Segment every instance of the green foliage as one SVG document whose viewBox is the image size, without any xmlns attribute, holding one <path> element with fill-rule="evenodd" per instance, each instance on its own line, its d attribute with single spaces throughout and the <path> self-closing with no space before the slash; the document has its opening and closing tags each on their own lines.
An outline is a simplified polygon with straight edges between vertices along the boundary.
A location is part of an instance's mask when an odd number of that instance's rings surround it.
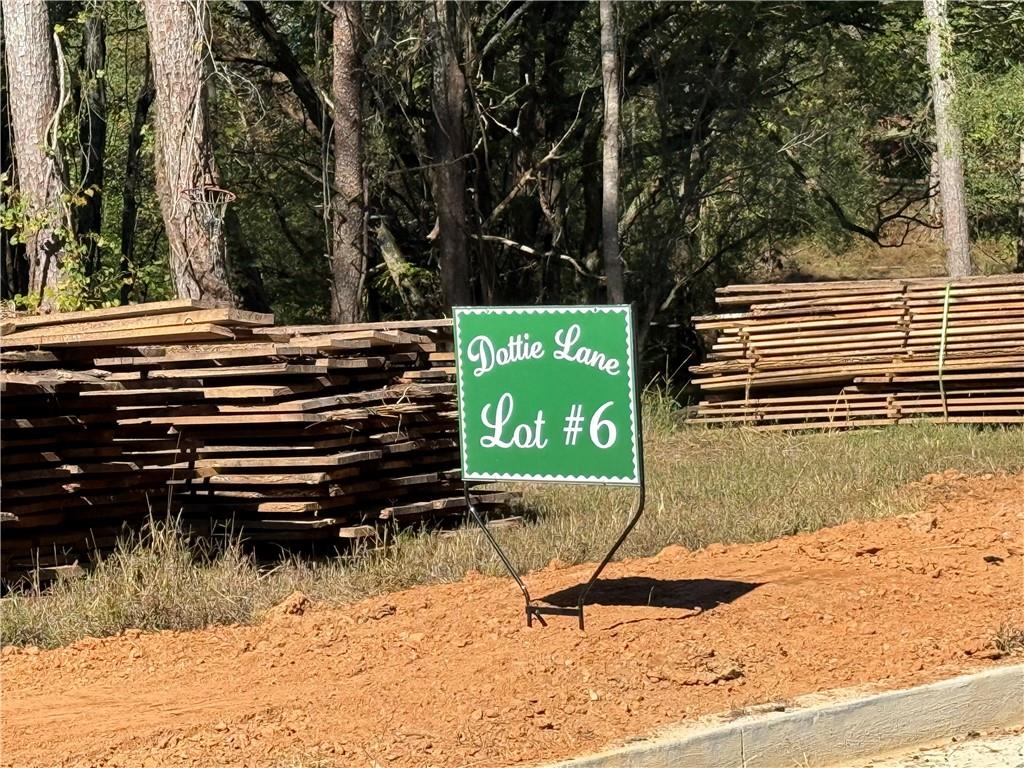
<svg viewBox="0 0 1024 768">
<path fill-rule="evenodd" d="M 1019 146 L 1024 134 L 1024 63 L 1020 63 L 995 76 L 967 68 L 960 76 L 961 89 L 957 107 L 963 128 L 968 199 L 971 213 L 978 229 L 989 234 L 1012 231 L 1020 185 L 1019 174 Z"/>
<path fill-rule="evenodd" d="M 846 254 L 867 232 L 886 247 L 907 238 L 906 219 L 881 220 L 901 209 L 919 230 L 930 221 L 927 202 L 933 130 L 920 3 L 699 3 L 628 3 L 617 6 L 623 81 L 620 226 L 628 298 L 637 301 L 649 349 L 668 350 L 680 343 L 672 329 L 709 306 L 716 285 L 774 274 L 798 243 Z M 469 86 L 465 100 L 467 201 L 472 288 L 479 301 L 568 303 L 603 299 L 600 254 L 602 104 L 597 5 L 580 3 L 460 4 L 459 60 Z M 290 82 L 290 73 L 240 4 L 212 4 L 211 135 L 223 184 L 237 195 L 226 230 L 234 270 L 258 284 L 284 322 L 322 321 L 329 315 L 331 135 L 315 123 Z M 121 233 L 128 139 L 147 61 L 144 17 L 135 3 L 94 3 L 51 8 L 66 63 L 65 82 L 73 98 L 59 126 L 73 207 L 103 194 L 102 230 L 95 242 L 65 241 L 86 246 L 91 256 L 69 273 L 66 305 L 96 306 L 122 300 L 160 299 L 171 294 L 166 244 L 155 187 L 152 126 L 144 127 L 134 251 L 124 264 Z M 438 311 L 442 305 L 432 184 L 436 43 L 430 3 L 364 3 L 360 33 L 364 163 L 367 178 L 370 312 L 375 319 Z M 1022 130 L 1024 12 L 1018 3 L 951 4 L 953 67 L 961 85 L 957 110 L 964 132 L 972 230 L 1011 253 L 1015 227 L 1017 138 Z M 332 15 L 325 4 L 298 1 L 264 6 L 299 70 L 331 113 Z M 79 95 L 88 83 L 79 65 L 85 21 L 98 13 L 106 22 L 107 141 L 103 188 L 84 188 L 79 130 L 87 114 Z M 424 300 L 412 311 L 382 263 L 376 225 L 386 223 Z M 0 218 L 6 232 L 20 228 L 16 195 Z M 684 362 L 678 355 L 659 362 L 670 372 Z"/>
<path fill-rule="evenodd" d="M 973 232 L 1004 243 L 1002 262 L 1013 264 L 1016 245 L 1013 236 L 1017 222 L 1020 188 L 1020 143 L 1024 137 L 1024 6 L 1017 2 L 952 5 L 953 47 L 953 69 L 958 85 L 955 112 L 963 132 L 965 173 L 968 206 Z"/>
<path fill-rule="evenodd" d="M 407 295 L 411 286 L 420 296 L 435 297 L 440 294 L 439 275 L 437 271 L 407 263 L 399 265 L 397 277 L 401 282 L 404 290 Z M 381 303 L 386 306 L 395 308 L 396 316 L 400 317 L 402 310 L 408 311 L 409 305 L 408 296 L 397 288 L 394 277 L 384 264 L 379 264 L 372 282 L 372 288 Z M 435 312 L 440 314 L 440 308 L 435 306 Z M 428 310 L 427 306 L 420 310 Z"/>
</svg>

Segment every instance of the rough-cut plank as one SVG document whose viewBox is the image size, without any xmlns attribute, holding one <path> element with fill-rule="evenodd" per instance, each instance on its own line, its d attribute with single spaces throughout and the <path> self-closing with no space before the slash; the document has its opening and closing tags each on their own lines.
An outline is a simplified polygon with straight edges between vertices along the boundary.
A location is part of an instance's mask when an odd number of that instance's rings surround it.
<svg viewBox="0 0 1024 768">
<path fill-rule="evenodd" d="M 28 364 L 56 363 L 60 360 L 54 353 L 42 350 L 30 351 L 11 350 L 0 352 L 0 365 L 16 366 Z"/>
<path fill-rule="evenodd" d="M 62 324 L 58 326 L 30 329 L 11 334 L 5 339 L 9 342 L 26 341 L 45 342 L 52 337 L 80 334 L 97 334 L 106 332 L 121 333 L 147 331 L 153 329 L 209 323 L 227 327 L 244 327 L 265 325 L 273 319 L 272 315 L 256 313 L 232 309 L 211 309 L 125 319 Z"/>
<path fill-rule="evenodd" d="M 255 458 L 251 457 L 232 459 L 199 459 L 189 465 L 176 465 L 177 469 L 192 466 L 196 468 L 213 468 L 220 470 L 243 468 L 255 471 L 261 468 L 275 469 L 289 467 L 326 467 L 343 466 L 360 462 L 378 460 L 383 454 L 382 450 L 366 450 L 362 451 L 353 451 L 322 456 L 315 456 Z"/>
<path fill-rule="evenodd" d="M 368 330 L 409 330 L 413 331 L 420 330 L 428 331 L 447 330 L 452 328 L 452 319 L 432 319 L 426 320 L 388 321 L 339 325 L 312 325 L 278 326 L 274 331 L 296 335 L 338 332 L 352 332 Z"/>
<path fill-rule="evenodd" d="M 201 309 L 216 308 L 213 302 L 193 299 L 177 299 L 168 301 L 125 305 L 117 307 L 73 312 L 19 316 L 11 321 L 20 329 L 56 325 L 87 320 L 100 320 L 148 316 L 178 312 L 193 309 Z"/>
<path fill-rule="evenodd" d="M 1024 275 L 1016 274 L 977 276 L 967 278 L 951 279 L 946 277 L 881 279 L 787 283 L 737 284 L 721 287 L 716 290 L 716 295 L 792 293 L 810 293 L 824 291 L 855 293 L 865 293 L 875 290 L 913 288 L 919 290 L 945 289 L 946 285 L 950 284 L 957 288 L 967 286 L 992 286 L 1017 285 L 1024 286 Z"/>
<path fill-rule="evenodd" d="M 227 328 L 210 323 L 200 323 L 191 325 L 172 326 L 134 331 L 107 331 L 92 333 L 85 332 L 70 334 L 55 333 L 44 338 L 32 338 L 19 340 L 12 337 L 4 337 L 1 342 L 5 348 L 36 347 L 114 346 L 151 343 L 157 341 L 181 341 L 188 340 L 197 341 L 222 338 L 236 338 L 236 334 Z"/>
</svg>

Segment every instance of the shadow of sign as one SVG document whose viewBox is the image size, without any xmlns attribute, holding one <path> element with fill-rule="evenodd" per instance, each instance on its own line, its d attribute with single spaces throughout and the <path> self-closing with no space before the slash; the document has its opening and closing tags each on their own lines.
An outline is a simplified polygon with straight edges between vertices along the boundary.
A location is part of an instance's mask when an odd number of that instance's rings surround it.
<svg viewBox="0 0 1024 768">
<path fill-rule="evenodd" d="M 644 606 L 662 608 L 698 609 L 702 612 L 733 601 L 759 587 L 761 583 L 714 579 L 656 579 L 645 577 L 626 577 L 597 581 L 587 596 L 588 603 L 615 606 Z M 544 602 L 558 606 L 574 606 L 584 585 L 580 584 L 551 594 L 544 598 Z"/>
</svg>

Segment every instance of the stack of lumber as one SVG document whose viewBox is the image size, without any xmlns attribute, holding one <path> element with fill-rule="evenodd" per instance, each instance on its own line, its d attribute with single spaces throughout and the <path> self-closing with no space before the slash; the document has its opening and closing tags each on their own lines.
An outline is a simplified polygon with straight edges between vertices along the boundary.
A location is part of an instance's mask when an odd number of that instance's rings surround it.
<svg viewBox="0 0 1024 768">
<path fill-rule="evenodd" d="M 141 475 L 139 465 L 125 458 L 115 441 L 116 415 L 111 408 L 94 407 L 83 397 L 111 387 L 102 378 L 87 372 L 51 371 L 34 374 L 0 373 L 0 392 L 2 396 L 2 512 L 0 527 L 3 572 L 29 569 L 35 562 L 47 569 L 67 564 L 64 551 L 112 547 L 124 522 L 138 526 L 146 516 L 147 496 L 160 481 L 156 473 Z"/>
<path fill-rule="evenodd" d="M 137 528 L 151 513 L 180 515 L 199 533 L 229 529 L 247 541 L 273 545 L 333 547 L 353 538 L 373 536 L 379 526 L 449 519 L 466 511 L 459 477 L 450 321 L 330 326 L 274 327 L 272 316 L 178 301 L 12 320 L 2 339 L 0 386 L 3 392 L 3 570 L 6 577 L 29 566 L 58 567 L 113 544 L 125 523 Z M 475 490 L 482 508 L 502 511 L 509 494 Z"/>
<path fill-rule="evenodd" d="M 723 313 L 694 318 L 696 330 L 716 332 L 707 361 L 691 368 L 702 394 L 694 419 L 706 423 L 742 424 L 768 430 L 870 426 L 922 419 L 940 422 L 1014 424 L 1024 423 L 1024 274 L 950 280 L 942 278 L 729 286 L 718 290 L 716 300 Z"/>
<path fill-rule="evenodd" d="M 0 445 L 3 454 L 0 576 L 40 567 L 45 572 L 77 561 L 85 553 L 110 549 L 126 526 L 139 528 L 151 510 L 157 512 L 168 473 L 158 469 L 150 470 L 123 449 L 115 404 L 93 396 L 123 388 L 94 365 L 94 354 L 130 341 L 166 342 L 232 339 L 246 328 L 264 324 L 269 316 L 200 305 L 194 302 L 163 302 L 151 305 L 122 307 L 100 311 L 13 318 L 6 321 L 0 349 L 0 391 L 3 397 Z"/>
</svg>

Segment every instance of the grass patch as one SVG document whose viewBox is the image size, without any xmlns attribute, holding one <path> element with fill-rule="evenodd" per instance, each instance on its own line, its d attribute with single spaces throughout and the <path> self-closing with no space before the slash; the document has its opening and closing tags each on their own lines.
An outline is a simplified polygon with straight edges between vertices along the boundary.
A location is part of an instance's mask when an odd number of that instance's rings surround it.
<svg viewBox="0 0 1024 768">
<path fill-rule="evenodd" d="M 947 275 L 944 245 L 936 231 L 919 228 L 909 236 L 904 244 L 896 247 L 883 247 L 862 239 L 851 239 L 847 247 L 839 249 L 813 241 L 795 244 L 784 257 L 783 274 L 763 275 L 764 281 L 825 280 L 894 279 L 928 277 L 939 277 Z M 978 274 L 1005 274 L 1013 271 L 1015 260 L 1015 241 L 1009 237 L 981 237 L 972 243 L 972 257 Z"/>
<path fill-rule="evenodd" d="M 994 644 L 997 650 L 1006 655 L 1024 655 L 1024 627 L 1018 627 L 1007 624 L 999 626 L 994 637 Z"/>
<path fill-rule="evenodd" d="M 646 514 L 620 551 L 620 557 L 649 555 L 672 543 L 695 549 L 709 544 L 758 541 L 860 519 L 902 514 L 919 507 L 920 494 L 902 487 L 928 473 L 948 469 L 971 473 L 1024 470 L 1020 430 L 920 424 L 839 433 L 783 434 L 678 425 L 670 403 L 649 395 L 645 411 L 648 504 Z M 172 525 L 162 524 L 123 544 L 84 577 L 6 597 L 0 607 L 2 642 L 53 647 L 84 637 L 110 635 L 125 629 L 192 629 L 214 624 L 249 622 L 293 590 L 302 590 L 315 599 L 337 604 L 418 584 L 458 580 L 471 570 L 501 575 L 501 564 L 478 532 L 469 527 L 452 536 L 423 533 L 402 533 L 385 549 L 370 551 L 359 557 L 316 562 L 289 559 L 270 569 L 257 567 L 234 542 L 214 552 L 191 549 Z M 554 558 L 572 564 L 600 558 L 622 525 L 635 492 L 615 488 L 539 485 L 525 489 L 524 503 L 532 514 L 528 525 L 498 533 L 512 558 L 525 571 L 542 567 Z"/>
<path fill-rule="evenodd" d="M 113 553 L 98 562 L 84 577 L 61 580 L 44 591 L 34 587 L 5 598 L 0 609 L 3 642 L 51 647 L 66 644 L 86 636 L 101 637 L 129 628 L 149 629 L 186 629 L 248 620 L 275 598 L 275 590 L 287 589 L 282 579 L 263 575 L 235 542 L 216 551 L 195 548 L 173 523 L 156 522 L 135 536 L 121 540 Z"/>
</svg>

